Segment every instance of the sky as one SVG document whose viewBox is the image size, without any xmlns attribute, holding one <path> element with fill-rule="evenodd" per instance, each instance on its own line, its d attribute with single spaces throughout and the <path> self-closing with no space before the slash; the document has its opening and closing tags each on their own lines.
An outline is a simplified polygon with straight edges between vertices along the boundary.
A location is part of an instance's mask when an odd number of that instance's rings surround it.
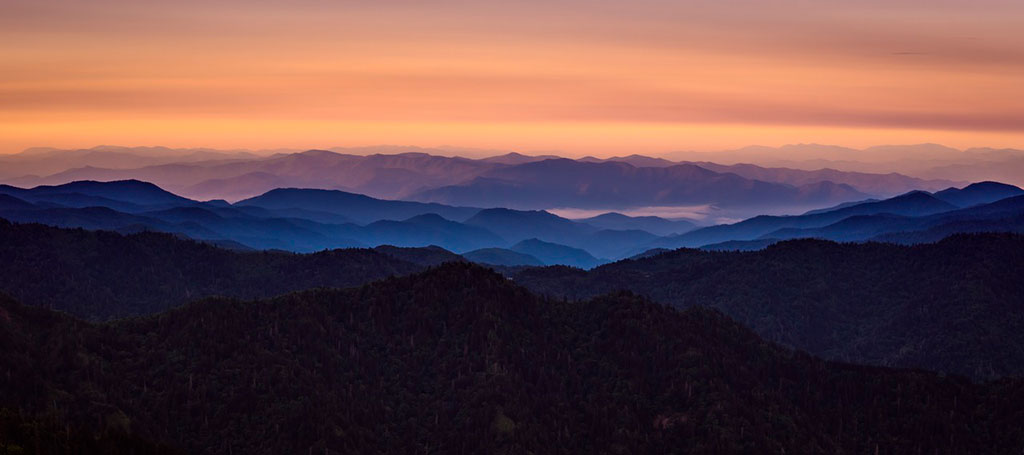
<svg viewBox="0 0 1024 455">
<path fill-rule="evenodd" d="M 881 144 L 935 142 L 958 147 L 1024 147 L 1024 2 L 997 0 L 728 1 L 596 0 L 439 1 L 99 0 L 0 0 L 0 154 L 35 146 L 88 147 L 101 144 L 231 148 L 317 148 L 387 144 L 461 147 L 605 156 L 809 142 L 859 147 Z"/>
</svg>

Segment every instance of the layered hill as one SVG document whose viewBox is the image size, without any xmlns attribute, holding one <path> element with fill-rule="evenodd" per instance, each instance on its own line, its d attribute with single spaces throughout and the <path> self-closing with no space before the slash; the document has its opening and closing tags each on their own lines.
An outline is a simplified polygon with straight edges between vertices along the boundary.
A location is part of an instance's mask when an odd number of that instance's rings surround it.
<svg viewBox="0 0 1024 455">
<path fill-rule="evenodd" d="M 1024 232 L 1023 189 L 990 181 L 931 193 L 915 191 L 889 199 L 847 203 L 794 216 L 759 216 L 735 223 L 694 229 L 690 222 L 648 216 L 632 217 L 614 213 L 573 221 L 546 211 L 528 211 L 503 208 L 485 209 L 419 202 L 384 200 L 338 190 L 280 189 L 234 204 L 223 201 L 201 202 L 183 198 L 146 182 L 132 180 L 111 182 L 75 182 L 63 185 L 26 188 L 0 186 L 0 218 L 23 223 L 36 222 L 56 226 L 123 232 L 160 231 L 243 250 L 275 249 L 309 253 L 328 249 L 377 246 L 422 247 L 434 245 L 459 253 L 490 248 L 508 249 L 525 240 L 534 239 L 563 248 L 581 249 L 601 262 L 634 256 L 650 249 L 688 247 L 750 249 L 784 239 L 821 238 L 842 241 L 881 240 L 902 243 L 933 241 L 957 232 Z M 561 264 L 580 265 L 584 263 L 569 261 Z M 551 264 L 552 256 L 542 262 Z"/>
<path fill-rule="evenodd" d="M 149 181 L 183 195 L 200 199 L 221 198 L 234 201 L 259 195 L 275 188 L 292 187 L 327 189 L 339 189 L 366 194 L 381 198 L 401 197 L 423 189 L 463 182 L 501 164 L 455 157 L 441 156 L 445 152 L 438 150 L 407 148 L 400 152 L 386 148 L 368 148 L 338 152 L 323 150 L 280 153 L 267 156 L 253 156 L 248 159 L 168 162 L 131 169 L 102 167 L 97 164 L 72 168 L 43 178 L 21 179 L 16 183 L 24 185 L 57 184 L 80 180 L 113 180 L 136 179 Z"/>
<path fill-rule="evenodd" d="M 935 241 L 955 233 L 986 232 L 1024 232 L 1024 196 L 1014 196 L 994 202 L 975 205 L 967 208 L 936 213 L 928 216 L 908 216 L 885 213 L 869 215 L 853 216 L 819 228 L 784 228 L 762 236 L 774 240 L 793 238 L 817 238 L 841 241 L 856 241 L 873 240 L 897 243 L 918 243 Z"/>
<path fill-rule="evenodd" d="M 754 252 L 716 252 L 682 249 L 601 266 L 590 271 L 561 267 L 519 269 L 508 272 L 516 282 L 544 295 L 586 298 L 617 290 L 628 290 L 677 307 L 707 306 L 717 309 L 769 340 L 834 360 L 890 366 L 925 368 L 984 379 L 1024 374 L 1024 281 L 1024 236 L 1011 234 L 955 235 L 937 243 L 908 246 L 875 243 L 843 244 L 818 240 L 786 241 Z"/>
<path fill-rule="evenodd" d="M 799 238 L 821 238 L 844 241 L 862 241 L 893 233 L 922 230 L 953 222 L 975 222 L 978 227 L 958 229 L 953 225 L 946 230 L 948 234 L 959 232 L 976 232 L 1019 231 L 1020 227 L 996 227 L 1007 224 L 999 220 L 1024 214 L 1024 206 L 1016 202 L 1024 193 L 1019 187 L 991 182 L 983 182 L 960 188 L 951 188 L 932 194 L 920 190 L 883 200 L 870 200 L 858 203 L 844 203 L 829 209 L 821 209 L 794 216 L 757 216 L 737 223 L 712 226 L 693 230 L 679 235 L 663 237 L 651 243 L 650 248 L 698 247 L 736 241 L 757 241 Z M 993 229 L 983 229 L 989 223 Z"/>
<path fill-rule="evenodd" d="M 918 453 L 1014 453 L 1024 448 L 1020 403 L 1024 387 L 1018 380 L 981 385 L 930 373 L 837 364 L 778 348 L 712 310 L 695 309 L 679 312 L 624 293 L 574 303 L 538 298 L 499 275 L 471 265 L 451 264 L 414 276 L 388 280 L 355 289 L 302 292 L 256 303 L 213 298 L 158 316 L 97 325 L 2 299 L 0 310 L 0 369 L 19 373 L 0 376 L 0 405 L 32 415 L 52 415 L 58 425 L 84 433 L 118 435 L 172 445 L 190 453 L 589 453 Z"/>
<path fill-rule="evenodd" d="M 934 196 L 939 199 L 963 208 L 989 203 L 1016 196 L 1024 195 L 1024 189 L 1011 185 L 989 181 L 975 183 L 961 188 L 952 187 L 934 193 Z"/>
<path fill-rule="evenodd" d="M 755 199 L 783 205 L 807 206 L 811 203 L 857 199 L 850 191 L 886 197 L 914 190 L 933 191 L 955 185 L 958 180 L 926 180 L 895 173 L 871 173 L 821 169 L 809 170 L 761 167 L 752 164 L 724 165 L 706 161 L 680 163 L 664 159 L 635 155 L 599 159 L 591 157 L 571 160 L 548 155 L 532 156 L 512 153 L 478 160 L 452 156 L 460 151 L 411 147 L 373 147 L 305 151 L 257 152 L 108 147 L 90 150 L 51 150 L 0 157 L 0 179 L 19 186 L 56 185 L 79 180 L 145 180 L 190 198 L 240 200 L 259 195 L 273 189 L 294 187 L 343 190 L 386 199 L 406 199 L 418 194 L 435 199 L 474 201 L 463 205 L 540 209 L 573 206 L 544 204 L 538 199 L 551 184 L 552 172 L 569 179 L 563 183 L 583 192 L 574 198 L 564 197 L 557 203 L 585 203 L 589 208 L 598 199 L 611 198 L 605 209 L 621 208 L 625 204 L 647 206 L 676 201 L 695 204 L 733 205 Z M 636 187 L 639 180 L 646 180 L 653 188 L 616 194 L 613 189 Z M 751 193 L 748 187 L 754 181 L 768 185 L 758 188 L 769 192 Z M 494 201 L 512 191 L 520 192 L 515 199 Z M 643 171 L 606 172 L 623 166 Z M 692 172 L 695 167 L 713 173 L 705 176 Z M 474 195 L 472 189 L 488 191 Z"/>
<path fill-rule="evenodd" d="M 1016 306 L 1024 292 L 1016 278 L 1022 271 L 1024 243 L 1018 235 L 996 234 L 951 237 L 938 243 L 907 247 L 889 244 L 842 244 L 813 240 L 790 241 L 748 253 L 716 253 L 692 250 L 662 252 L 594 268 L 602 262 L 582 251 L 537 240 L 523 241 L 513 249 L 479 249 L 463 257 L 437 247 L 333 250 L 312 254 L 234 251 L 158 233 L 121 234 L 0 223 L 0 251 L 5 259 L 0 266 L 0 291 L 33 305 L 59 309 L 84 318 L 101 320 L 156 313 L 202 297 L 216 295 L 255 298 L 315 287 L 349 287 L 387 276 L 408 274 L 440 263 L 467 260 L 500 266 L 515 281 L 545 295 L 584 298 L 624 289 L 679 307 L 709 304 L 773 341 L 836 360 L 947 371 L 981 379 L 1024 373 L 1024 323 Z M 506 267 L 567 263 L 578 267 Z M 724 245 L 718 249 L 745 249 Z"/>
<path fill-rule="evenodd" d="M 582 249 L 599 257 L 618 258 L 654 240 L 657 236 L 641 230 L 611 230 L 573 221 L 542 211 L 520 211 L 505 209 L 482 209 L 416 202 L 383 200 L 336 190 L 296 189 L 277 189 L 260 196 L 233 204 L 222 201 L 201 202 L 182 198 L 146 182 L 121 181 L 117 182 L 76 182 L 54 187 L 23 188 L 0 186 L 0 218 L 18 222 L 36 222 L 56 226 L 131 232 L 151 230 L 171 233 L 218 244 L 234 245 L 240 249 L 277 249 L 301 252 L 313 252 L 325 249 L 387 245 L 406 247 L 440 246 L 459 253 L 482 248 L 508 248 L 522 240 L 532 238 Z"/>
<path fill-rule="evenodd" d="M 258 207 L 268 209 L 300 209 L 315 212 L 333 213 L 361 223 L 365 223 L 381 220 L 398 220 L 426 214 L 436 214 L 455 221 L 463 221 L 475 215 L 480 209 L 469 207 L 456 207 L 440 204 L 426 204 L 417 202 L 384 200 L 342 191 L 309 189 L 283 188 L 272 190 L 258 196 L 240 201 L 235 205 L 243 207 Z"/>
<path fill-rule="evenodd" d="M 500 266 L 542 266 L 546 265 L 543 261 L 531 255 L 509 249 L 501 248 L 484 248 L 464 253 L 462 256 L 470 261 L 482 264 Z"/>
<path fill-rule="evenodd" d="M 28 304 L 64 311 L 82 318 L 101 320 L 160 312 L 203 297 L 217 295 L 244 298 L 267 297 L 292 291 L 320 287 L 348 287 L 393 275 L 406 274 L 420 270 L 422 266 L 389 253 L 363 249 L 335 250 L 306 255 L 283 252 L 245 252 L 233 251 L 161 233 L 146 232 L 126 235 L 111 232 L 53 228 L 35 224 L 14 224 L 0 219 L 0 290 Z"/>
<path fill-rule="evenodd" d="M 534 239 L 528 239 L 517 243 L 510 248 L 512 251 L 532 257 L 536 258 L 544 264 L 550 265 L 555 264 L 560 264 L 587 269 L 597 266 L 607 261 L 596 258 L 584 250 Z"/>
<path fill-rule="evenodd" d="M 614 212 L 610 212 L 576 221 L 604 229 L 615 230 L 640 230 L 661 236 L 680 234 L 693 230 L 697 227 L 693 222 L 686 220 L 672 220 L 654 216 L 628 216 Z"/>
<path fill-rule="evenodd" d="M 695 162 L 694 164 L 716 172 L 731 173 L 750 179 L 781 183 L 797 186 L 826 181 L 849 185 L 863 192 L 881 196 L 892 196 L 915 190 L 934 191 L 952 186 L 955 182 L 948 180 L 934 180 L 920 179 L 897 173 L 874 173 L 843 171 L 828 168 L 809 170 L 780 167 L 765 167 L 752 164 L 740 164 L 724 165 L 711 162 Z"/>
<path fill-rule="evenodd" d="M 542 209 L 560 207 L 593 208 L 616 208 L 713 204 L 723 207 L 745 207 L 756 206 L 793 207 L 822 205 L 866 198 L 865 194 L 848 185 L 821 181 L 798 186 L 748 179 L 732 173 L 719 173 L 694 165 L 678 165 L 666 167 L 638 167 L 622 162 L 587 162 L 564 159 L 552 159 L 493 169 L 466 183 L 427 190 L 410 196 L 414 200 L 449 204 L 491 207 L 498 206 L 520 209 Z"/>
<path fill-rule="evenodd" d="M 277 249 L 308 253 L 325 249 L 380 246 L 423 247 L 434 245 L 459 253 L 488 248 L 507 249 L 524 240 L 535 239 L 563 248 L 581 249 L 602 261 L 633 256 L 653 248 L 706 247 L 713 249 L 753 249 L 784 239 L 816 238 L 843 241 L 879 240 L 900 243 L 936 241 L 950 234 L 980 232 L 1024 232 L 1024 206 L 1016 202 L 1024 190 L 999 182 L 980 182 L 961 189 L 950 188 L 937 193 L 913 192 L 888 199 L 846 203 L 791 216 L 762 215 L 731 224 L 722 224 L 694 229 L 689 221 L 611 213 L 573 221 L 543 210 L 483 209 L 428 203 L 383 200 L 335 190 L 279 189 L 233 205 L 223 201 L 201 202 L 182 198 L 144 181 L 128 180 L 106 182 L 80 181 L 49 187 L 22 189 L 0 184 L 0 217 L 19 222 L 38 222 L 60 226 L 131 233 L 155 230 L 239 249 Z M 584 262 L 572 261 L 559 263 L 578 265 Z"/>
<path fill-rule="evenodd" d="M 956 149 L 938 144 L 918 144 L 874 146 L 859 150 L 831 145 L 811 144 L 792 144 L 779 147 L 752 146 L 730 151 L 706 152 L 701 153 L 687 152 L 672 154 L 674 158 L 700 162 L 707 161 L 724 164 L 753 164 L 768 167 L 781 167 L 815 172 L 824 169 L 834 169 L 846 172 L 885 173 L 895 172 L 924 179 L 936 179 L 959 182 L 993 180 L 1024 186 L 1024 150 L 983 148 Z"/>
</svg>

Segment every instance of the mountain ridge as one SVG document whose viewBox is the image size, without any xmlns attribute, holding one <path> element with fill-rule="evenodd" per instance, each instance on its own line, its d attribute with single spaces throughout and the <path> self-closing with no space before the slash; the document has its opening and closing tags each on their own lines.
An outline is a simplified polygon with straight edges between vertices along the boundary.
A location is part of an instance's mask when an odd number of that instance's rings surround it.
<svg viewBox="0 0 1024 455">
<path fill-rule="evenodd" d="M 105 427 L 193 452 L 263 454 L 301 450 L 330 453 L 408 452 L 427 445 L 445 452 L 568 453 L 599 452 L 608 448 L 656 453 L 683 450 L 697 452 L 769 452 L 781 449 L 794 453 L 951 450 L 963 453 L 1009 452 L 1024 448 L 1024 437 L 1017 423 L 1022 413 L 1011 398 L 1023 394 L 1020 380 L 977 385 L 956 377 L 828 362 L 770 344 L 713 310 L 695 309 L 679 312 L 628 294 L 607 295 L 580 303 L 538 298 L 502 277 L 472 264 L 448 264 L 410 277 L 387 279 L 355 289 L 304 291 L 254 303 L 215 297 L 157 316 L 98 326 L 0 298 L 0 347 L 17 355 L 0 357 L 0 365 L 22 373 L 0 379 L 5 390 L 0 405 L 39 415 L 47 409 L 60 409 L 58 423 L 98 433 Z M 309 422 L 310 427 L 279 425 L 295 419 Z M 87 391 L 95 400 L 73 400 Z"/>
<path fill-rule="evenodd" d="M 907 246 L 877 243 L 841 243 L 812 239 L 782 241 L 753 252 L 733 251 L 724 252 L 677 249 L 634 260 L 622 260 L 586 271 L 562 267 L 526 268 L 505 271 L 518 283 L 540 294 L 580 299 L 624 289 L 679 308 L 709 304 L 772 341 L 830 359 L 880 365 L 925 368 L 959 374 L 981 380 L 1024 374 L 1024 339 L 1015 333 L 1024 329 L 1023 284 L 1015 277 L 1024 272 L 1024 234 L 983 234 L 957 234 L 934 243 Z"/>
</svg>

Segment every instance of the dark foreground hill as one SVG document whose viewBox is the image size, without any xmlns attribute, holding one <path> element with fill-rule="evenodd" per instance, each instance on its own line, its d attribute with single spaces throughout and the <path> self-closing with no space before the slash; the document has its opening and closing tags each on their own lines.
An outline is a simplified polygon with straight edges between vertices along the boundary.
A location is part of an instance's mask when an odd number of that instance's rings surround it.
<svg viewBox="0 0 1024 455">
<path fill-rule="evenodd" d="M 161 315 L 98 325 L 5 300 L 0 303 L 0 367 L 0 405 L 75 432 L 100 435 L 109 440 L 143 440 L 170 444 L 190 453 L 457 453 L 929 453 L 985 454 L 1018 453 L 1023 447 L 1024 383 L 1009 380 L 983 385 L 930 373 L 831 363 L 774 346 L 714 311 L 695 308 L 682 312 L 623 293 L 578 303 L 538 298 L 496 274 L 471 264 L 448 264 L 418 275 L 390 279 L 356 289 L 301 292 L 266 301 L 205 300 Z"/>
<path fill-rule="evenodd" d="M 270 251 L 252 252 L 232 251 L 162 233 L 147 232 L 125 235 L 112 232 L 54 228 L 36 224 L 16 224 L 0 219 L 0 289 L 26 303 L 66 311 L 82 318 L 98 320 L 156 313 L 202 297 L 217 295 L 244 298 L 267 297 L 298 290 L 319 287 L 344 287 L 357 285 L 396 274 L 406 274 L 423 269 L 414 259 L 404 260 L 397 258 L 413 253 L 387 254 L 389 250 L 348 249 L 306 254 Z"/>
<path fill-rule="evenodd" d="M 708 306 L 719 310 L 768 339 L 831 359 L 878 365 L 925 368 L 983 379 L 1024 374 L 1024 262 L 1024 236 L 1012 234 L 960 234 L 937 243 L 906 246 L 879 243 L 845 244 L 819 240 L 796 240 L 776 244 L 757 252 L 715 252 L 681 249 L 641 259 L 616 262 L 587 271 L 565 267 L 518 269 L 509 273 L 517 283 L 547 295 L 586 298 L 617 290 L 629 290 L 677 307 Z"/>
</svg>

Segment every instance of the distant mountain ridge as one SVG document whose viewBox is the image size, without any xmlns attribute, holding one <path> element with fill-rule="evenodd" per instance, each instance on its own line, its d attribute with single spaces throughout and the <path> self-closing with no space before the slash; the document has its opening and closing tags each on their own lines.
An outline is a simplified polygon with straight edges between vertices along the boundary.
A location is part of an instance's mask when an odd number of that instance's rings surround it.
<svg viewBox="0 0 1024 455">
<path fill-rule="evenodd" d="M 932 194 L 937 198 L 962 208 L 989 203 L 1015 196 L 1024 195 L 1024 190 L 1015 186 L 997 182 L 985 181 L 971 184 L 963 188 L 949 188 Z"/>
<path fill-rule="evenodd" d="M 697 228 L 693 222 L 686 220 L 673 220 L 652 216 L 638 216 L 632 217 L 614 212 L 610 212 L 597 216 L 576 220 L 580 222 L 605 229 L 620 230 L 640 230 L 661 236 L 684 233 Z"/>
<path fill-rule="evenodd" d="M 455 221 L 464 221 L 479 212 L 480 208 L 451 206 L 440 204 L 376 199 L 368 196 L 336 190 L 329 190 L 286 188 L 278 188 L 257 196 L 237 202 L 237 206 L 252 206 L 270 209 L 300 209 L 338 214 L 362 223 L 380 220 L 399 220 L 427 214 L 436 214 Z"/>
<path fill-rule="evenodd" d="M 813 237 L 841 241 L 858 241 L 873 240 L 900 243 L 914 243 L 916 238 L 924 242 L 933 242 L 952 234 L 964 232 L 1024 232 L 1024 195 L 1011 197 L 986 204 L 975 205 L 962 209 L 941 212 L 926 216 L 905 216 L 888 214 L 866 215 L 851 217 L 829 225 L 814 229 L 781 229 L 765 236 L 778 239 Z"/>
<path fill-rule="evenodd" d="M 7 163 L 5 171 L 0 171 L 0 180 L 18 186 L 54 185 L 81 180 L 105 181 L 134 179 L 152 182 L 177 194 L 196 199 L 224 199 L 235 201 L 254 197 L 276 188 L 293 187 L 342 190 L 387 199 L 404 199 L 442 196 L 431 191 L 468 184 L 478 178 L 477 186 L 496 181 L 509 182 L 509 176 L 503 169 L 562 159 L 552 155 L 530 156 L 513 152 L 481 159 L 452 156 L 460 151 L 411 147 L 365 147 L 322 150 L 268 152 L 228 151 L 220 152 L 207 149 L 179 150 L 160 148 L 108 148 L 85 151 L 64 151 L 52 149 L 41 152 L 0 157 L 0 165 Z M 823 169 L 811 171 L 781 168 L 767 168 L 748 164 L 731 166 L 705 162 L 674 162 L 663 158 L 631 155 L 608 158 L 586 157 L 572 161 L 579 164 L 626 164 L 640 169 L 651 168 L 647 173 L 658 176 L 658 168 L 697 165 L 718 173 L 733 174 L 749 180 L 800 187 L 829 181 L 841 186 L 827 191 L 806 189 L 788 197 L 805 202 L 816 199 L 841 198 L 839 188 L 846 184 L 856 192 L 878 196 L 890 196 L 914 189 L 933 190 L 958 185 L 958 181 L 924 180 L 897 174 L 872 174 Z M 686 174 L 661 180 L 660 186 L 676 193 L 681 185 L 694 191 L 701 186 L 699 181 L 688 182 Z M 556 208 L 536 201 L 509 201 L 482 205 L 521 208 Z M 736 203 L 735 194 L 731 199 L 715 200 L 713 193 L 700 198 L 688 197 L 703 203 Z M 69 157 L 65 168 L 55 167 L 61 152 Z M 643 205 L 651 205 L 659 199 L 656 193 L 645 196 Z M 600 180 L 582 182 L 593 186 L 614 183 Z M 513 181 L 520 182 L 528 176 L 519 172 Z M 633 185 L 626 176 L 618 185 Z M 546 164 L 532 171 L 543 175 Z M 39 166 L 33 168 L 33 160 L 39 161 Z M 779 203 L 795 202 L 779 199 Z"/>
<path fill-rule="evenodd" d="M 693 165 L 677 165 L 665 167 L 635 167 L 625 162 L 583 162 L 566 159 L 552 159 L 499 168 L 484 173 L 466 183 L 427 190 L 410 196 L 414 200 L 460 205 L 487 206 L 501 206 L 519 209 L 540 209 L 556 207 L 601 208 L 714 204 L 725 207 L 746 207 L 761 205 L 782 207 L 820 205 L 867 198 L 865 194 L 848 185 L 820 182 L 797 186 L 747 179 L 734 174 L 722 174 Z"/>
<path fill-rule="evenodd" d="M 916 191 L 889 199 L 879 201 L 848 205 L 832 210 L 796 216 L 760 216 L 732 224 L 707 227 L 660 240 L 651 247 L 699 247 L 704 245 L 734 240 L 753 240 L 781 229 L 792 228 L 813 228 L 826 226 L 852 216 L 881 213 L 913 216 L 928 215 L 956 209 L 954 205 L 938 199 L 925 192 Z"/>
<path fill-rule="evenodd" d="M 565 248 L 585 251 L 588 257 L 572 254 L 536 257 L 544 264 L 568 264 L 587 268 L 606 261 L 630 257 L 655 248 L 702 247 L 746 249 L 784 239 L 813 237 L 842 241 L 887 240 L 903 244 L 918 238 L 934 241 L 958 232 L 1024 232 L 1019 220 L 1024 210 L 1012 201 L 1024 195 L 1020 188 L 990 181 L 930 194 L 919 190 L 888 199 L 849 203 L 796 216 L 758 216 L 736 223 L 697 228 L 690 222 L 653 217 L 633 217 L 612 213 L 573 221 L 542 210 L 489 209 L 410 201 L 384 200 L 338 190 L 277 189 L 233 205 L 223 201 L 200 202 L 181 197 L 141 180 L 110 182 L 80 182 L 27 189 L 0 185 L 0 218 L 18 222 L 38 222 L 57 226 L 109 230 L 128 233 L 149 230 L 167 232 L 238 249 L 273 249 L 308 252 L 337 248 L 380 246 L 421 247 L 436 245 L 459 254 L 484 249 L 513 249 L 517 243 L 532 239 Z"/>
<path fill-rule="evenodd" d="M 637 230 L 608 230 L 562 218 L 546 212 L 526 212 L 501 209 L 482 209 L 403 201 L 389 201 L 335 190 L 279 189 L 233 205 L 222 201 L 200 202 L 179 197 L 148 183 L 129 181 L 125 182 L 79 182 L 53 187 L 48 186 L 26 189 L 5 186 L 0 188 L 0 217 L 19 222 L 39 222 L 56 226 L 131 232 L 152 230 L 172 233 L 241 249 L 278 249 L 310 253 L 324 249 L 386 245 L 417 247 L 436 245 L 459 253 L 484 248 L 507 248 L 524 239 L 533 238 L 590 250 L 599 257 L 615 258 L 656 238 L 653 234 Z M 505 214 L 488 222 L 486 213 Z M 120 200 L 108 199 L 90 194 L 107 194 Z M 89 194 L 73 193 L 73 189 L 82 189 Z"/>
<path fill-rule="evenodd" d="M 89 196 L 124 202 L 140 206 L 147 205 L 171 205 L 188 203 L 192 201 L 164 190 L 151 183 L 137 180 L 124 180 L 109 182 L 85 181 L 77 181 L 55 186 L 40 186 L 27 190 L 7 185 L 0 185 L 0 193 L 37 201 L 45 201 L 51 197 L 59 197 L 63 195 L 74 194 Z"/>
<path fill-rule="evenodd" d="M 993 182 L 980 182 L 960 189 L 951 188 L 932 194 L 916 191 L 885 200 L 870 200 L 859 203 L 847 203 L 828 209 L 814 210 L 798 216 L 760 216 L 732 224 L 720 225 L 697 229 L 680 235 L 664 237 L 649 244 L 648 248 L 709 247 L 716 249 L 729 245 L 742 249 L 763 246 L 782 239 L 819 238 L 840 241 L 880 240 L 907 243 L 916 238 L 938 241 L 943 237 L 959 232 L 1023 232 L 1024 226 L 1016 220 L 1024 214 L 1024 204 L 1016 202 L 1024 196 L 1024 190 L 1014 186 Z M 928 235 L 918 231 L 931 231 Z"/>
<path fill-rule="evenodd" d="M 947 180 L 959 185 L 967 182 L 993 180 L 1024 187 L 1024 150 L 1012 149 L 972 148 L 961 150 L 937 144 L 923 144 L 889 145 L 869 147 L 861 150 L 831 145 L 813 144 L 791 144 L 778 147 L 753 146 L 732 150 L 712 152 L 681 152 L 669 154 L 669 158 L 699 162 L 708 161 L 723 164 L 753 164 L 766 167 L 781 167 L 811 171 L 829 168 L 847 172 L 886 173 L 894 172 L 923 179 Z"/>
<path fill-rule="evenodd" d="M 733 173 L 751 179 L 789 184 L 797 186 L 826 181 L 849 185 L 863 192 L 879 196 L 891 196 L 915 190 L 933 191 L 953 186 L 955 182 L 948 180 L 929 180 L 916 178 L 896 173 L 881 174 L 875 173 L 844 171 L 826 168 L 815 170 L 792 169 L 781 167 L 770 168 L 749 164 L 723 165 L 711 162 L 694 162 L 693 164 L 721 173 Z"/>
</svg>

